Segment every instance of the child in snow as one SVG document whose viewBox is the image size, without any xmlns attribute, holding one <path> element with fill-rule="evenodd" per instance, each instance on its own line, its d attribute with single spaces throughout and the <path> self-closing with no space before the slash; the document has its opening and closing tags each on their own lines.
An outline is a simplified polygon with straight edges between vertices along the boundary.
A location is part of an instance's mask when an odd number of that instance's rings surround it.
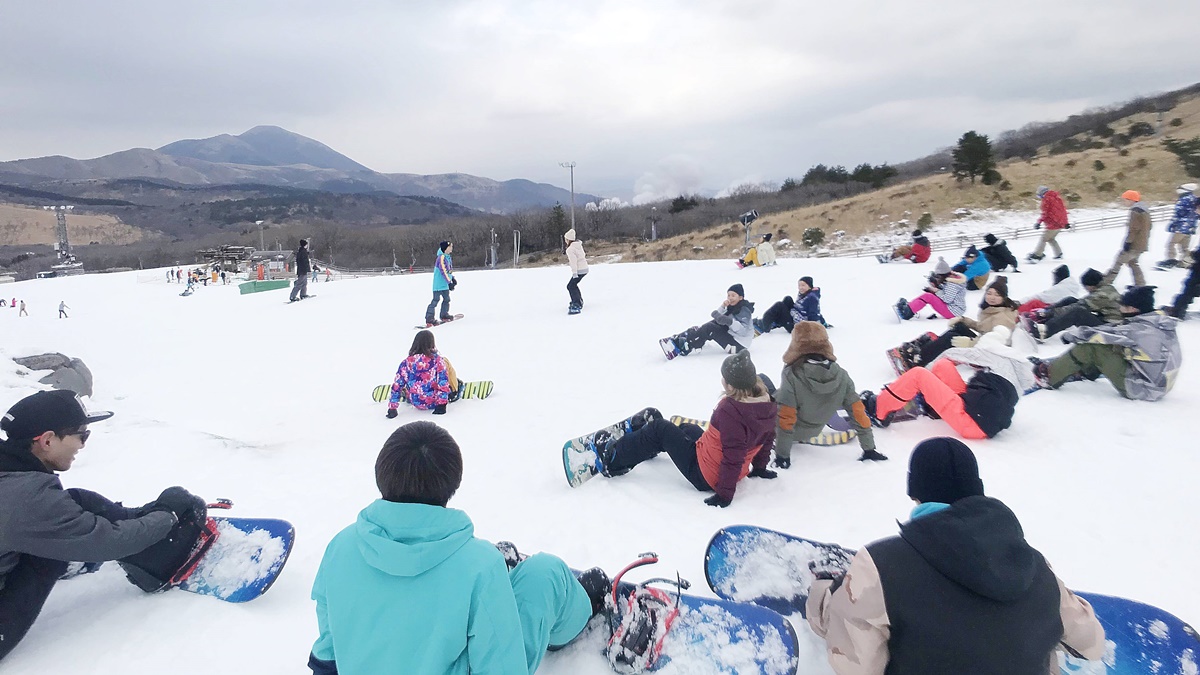
<svg viewBox="0 0 1200 675">
<path fill-rule="evenodd" d="M 1062 334 L 1062 341 L 1075 344 L 1066 352 L 1053 360 L 1035 360 L 1034 371 L 1040 387 L 1056 389 L 1066 382 L 1082 379 L 1094 380 L 1103 375 L 1122 396 L 1134 400 L 1157 401 L 1172 389 L 1181 364 L 1181 353 L 1176 331 L 1176 320 L 1154 309 L 1154 286 L 1131 287 L 1122 297 L 1120 310 L 1125 319 L 1121 324 L 1092 327 L 1076 327 Z"/>
<path fill-rule="evenodd" d="M 997 239 L 994 234 L 989 233 L 985 235 L 986 246 L 980 249 L 994 272 L 1002 272 L 1008 267 L 1012 268 L 1012 272 L 1019 272 L 1018 261 L 1007 246 L 1006 241 Z"/>
<path fill-rule="evenodd" d="M 1121 251 L 1117 256 L 1112 267 L 1107 272 L 1104 279 L 1106 283 L 1114 283 L 1122 266 L 1128 266 L 1133 276 L 1135 286 L 1142 287 L 1146 282 L 1138 261 L 1140 255 L 1148 249 L 1148 243 L 1151 227 L 1151 220 L 1149 212 L 1141 202 L 1140 192 L 1128 190 L 1122 194 L 1122 199 L 1130 208 L 1127 230 Z"/>
<path fill-rule="evenodd" d="M 1082 286 L 1088 293 L 1081 301 L 1070 295 L 1050 307 L 1034 310 L 1028 313 L 1022 313 L 1023 324 L 1035 338 L 1042 340 L 1075 326 L 1098 326 L 1108 323 L 1118 323 L 1123 319 L 1120 309 L 1120 295 L 1113 286 L 1102 281 L 1102 274 L 1098 271 L 1090 268 L 1081 276 Z"/>
<path fill-rule="evenodd" d="M 762 235 L 762 239 L 758 245 L 749 249 L 744 257 L 736 262 L 741 269 L 750 266 L 763 266 L 776 264 L 776 256 L 771 242 L 772 234 L 768 233 Z"/>
<path fill-rule="evenodd" d="M 1068 298 L 1080 298 L 1085 292 L 1080 283 L 1071 278 L 1069 269 L 1067 265 L 1060 265 L 1054 269 L 1052 273 L 1053 281 L 1052 286 L 1032 296 L 1023 299 L 1018 308 L 1019 313 L 1030 312 L 1034 310 L 1053 306 Z"/>
<path fill-rule="evenodd" d="M 1198 188 L 1197 183 L 1186 183 L 1177 188 L 1178 197 L 1173 216 L 1167 228 L 1169 236 L 1166 252 L 1166 259 L 1158 263 L 1158 267 L 1170 268 L 1179 266 L 1191 267 L 1190 244 L 1191 238 L 1196 232 L 1200 206 L 1194 194 Z"/>
<path fill-rule="evenodd" d="M 880 263 L 887 263 L 893 260 L 904 259 L 914 263 L 925 263 L 931 255 L 931 246 L 928 238 L 923 235 L 922 230 L 913 230 L 911 243 L 897 247 L 889 254 L 881 254 L 875 257 Z"/>
<path fill-rule="evenodd" d="M 610 583 L 603 571 L 595 567 L 577 578 L 563 560 L 543 552 L 521 559 L 510 544 L 495 545 L 476 537 L 468 514 L 446 506 L 462 482 L 463 453 L 449 433 L 431 422 L 414 422 L 401 426 L 386 440 L 374 466 L 380 496 L 359 513 L 357 521 L 337 534 L 326 548 L 313 585 L 319 635 L 312 648 L 309 665 L 315 675 L 392 672 L 453 674 L 478 673 L 528 674 L 536 671 L 548 647 L 565 645 L 582 632 L 591 617 L 603 607 Z"/>
<path fill-rule="evenodd" d="M 789 469 L 791 448 L 794 441 L 812 438 L 821 432 L 827 420 L 840 408 L 848 413 L 851 425 L 856 431 L 862 454 L 860 460 L 887 460 L 886 456 L 877 451 L 870 422 L 850 375 L 838 365 L 825 327 L 812 321 L 797 322 L 791 333 L 791 342 L 783 356 L 784 366 L 781 377 L 781 387 L 774 393 L 778 408 L 774 465 L 782 469 Z"/>
<path fill-rule="evenodd" d="M 965 251 L 964 256 L 952 269 L 957 272 L 963 273 L 967 278 L 966 290 L 979 290 L 985 287 L 991 272 L 991 265 L 985 257 L 980 256 L 977 248 L 973 244 Z"/>
<path fill-rule="evenodd" d="M 1040 217 L 1034 226 L 1035 230 L 1045 227 L 1041 237 L 1034 251 L 1029 254 L 1026 259 L 1034 263 L 1044 259 L 1044 248 L 1048 245 L 1054 250 L 1054 259 L 1061 259 L 1063 255 L 1062 249 L 1055 239 L 1062 230 L 1070 228 L 1067 211 L 1059 193 L 1044 186 L 1039 186 L 1036 196 L 1040 203 Z"/>
<path fill-rule="evenodd" d="M 815 577 L 808 595 L 806 617 L 815 634 L 826 640 L 829 663 L 837 675 L 860 675 L 870 673 L 978 673 L 982 662 L 994 673 L 1059 673 L 1057 648 L 1097 661 L 1106 653 L 1105 632 L 1088 602 L 1074 595 L 1054 573 L 1042 555 L 1030 546 L 1014 513 L 1000 501 L 986 496 L 972 450 L 956 439 L 941 437 L 924 440 L 912 452 L 907 477 L 907 494 L 916 504 L 909 521 L 900 525 L 900 534 L 860 547 L 847 569 L 815 562 L 809 566 Z"/>
<path fill-rule="evenodd" d="M 943 258 L 939 257 L 938 262 L 930 276 L 924 293 L 911 301 L 901 298 L 896 305 L 897 312 L 902 319 L 907 320 L 912 318 L 922 309 L 928 305 L 944 318 L 952 318 L 965 314 L 966 277 L 959 273 L 953 271 Z"/>
<path fill-rule="evenodd" d="M 583 301 L 578 286 L 588 272 L 588 267 L 584 250 L 581 242 L 576 239 L 576 230 L 570 229 L 564 235 L 564 239 L 567 245 L 565 249 L 571 271 L 571 278 L 567 285 L 567 289 L 570 297 L 569 312 L 574 314 L 582 311 Z"/>
<path fill-rule="evenodd" d="M 419 410 L 432 410 L 435 415 L 445 414 L 448 403 L 458 398 L 460 383 L 450 362 L 438 354 L 432 332 L 428 330 L 420 330 L 414 338 L 408 356 L 400 365 L 395 376 L 386 416 L 390 419 L 396 417 L 399 402 L 403 399 Z"/>
<path fill-rule="evenodd" d="M 700 348 L 708 341 L 713 341 L 729 352 L 739 352 L 749 348 L 754 336 L 752 321 L 754 305 L 744 298 L 744 287 L 740 284 L 735 284 L 728 288 L 726 300 L 712 313 L 713 320 L 699 326 L 694 326 L 686 331 L 669 338 L 675 345 L 681 355 L 686 355 L 695 349 Z"/>
<path fill-rule="evenodd" d="M 435 259 L 433 279 L 433 298 L 427 308 L 425 318 L 426 327 L 437 325 L 443 322 L 452 320 L 453 316 L 450 312 L 450 291 L 456 287 L 456 280 L 453 273 L 452 252 L 453 244 L 447 240 L 439 243 L 439 250 Z M 434 320 L 435 312 L 439 299 L 442 301 L 440 319 Z"/>
<path fill-rule="evenodd" d="M 1008 297 L 1007 280 L 1006 276 L 998 276 L 991 286 L 989 286 L 981 303 L 978 320 L 963 316 L 952 318 L 949 323 L 949 329 L 939 336 L 930 340 L 927 335 L 901 346 L 900 353 L 907 367 L 929 364 L 943 352 L 952 347 L 968 347 L 973 345 L 975 340 L 998 326 L 1005 326 L 1010 332 L 1015 328 L 1019 317 L 1016 303 Z"/>
<path fill-rule="evenodd" d="M 831 327 L 824 319 L 820 309 L 820 300 L 821 292 L 819 287 L 815 287 L 812 276 L 803 276 L 797 282 L 798 293 L 795 301 L 789 295 L 771 306 L 760 319 L 752 321 L 757 334 L 770 332 L 774 327 L 782 327 L 790 333 L 795 324 L 804 321 L 811 321 L 819 323 L 827 328 Z"/>
<path fill-rule="evenodd" d="M 727 357 L 721 367 L 723 394 L 712 414 L 707 429 L 691 424 L 676 425 L 662 418 L 651 420 L 639 429 L 597 448 L 605 476 L 611 477 L 627 473 L 640 463 L 666 452 L 686 479 L 699 491 L 716 493 L 704 500 L 709 506 L 726 507 L 733 501 L 738 481 L 747 477 L 773 479 L 778 475 L 767 468 L 775 438 L 775 429 L 778 407 L 771 399 L 766 386 L 757 374 L 749 353 L 744 351 Z"/>
</svg>

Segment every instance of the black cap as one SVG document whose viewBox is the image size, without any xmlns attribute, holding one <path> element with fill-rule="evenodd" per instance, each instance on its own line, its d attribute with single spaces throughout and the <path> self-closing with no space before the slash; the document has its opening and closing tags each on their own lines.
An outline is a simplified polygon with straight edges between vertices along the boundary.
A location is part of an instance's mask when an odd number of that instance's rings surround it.
<svg viewBox="0 0 1200 675">
<path fill-rule="evenodd" d="M 6 434 L 8 440 L 30 440 L 50 431 L 58 432 L 78 429 L 90 423 L 104 420 L 113 416 L 113 412 L 101 411 L 88 412 L 74 392 L 66 390 L 54 390 L 35 393 L 17 402 L 0 419 L 0 427 Z"/>
<path fill-rule="evenodd" d="M 986 242 L 990 245 L 995 245 L 998 240 L 996 236 L 991 233 L 987 233 L 984 238 Z"/>
<path fill-rule="evenodd" d="M 299 246 L 302 247 L 307 247 L 308 243 L 307 239 L 301 239 L 299 242 Z"/>
<path fill-rule="evenodd" d="M 935 502 L 949 504 L 967 497 L 984 495 L 983 484 L 980 478 L 977 461 L 971 450 L 959 440 L 947 437 L 934 437 L 918 443 L 911 456 L 908 475 L 908 496 L 924 503 Z"/>
<path fill-rule="evenodd" d="M 964 257 L 978 257 L 979 252 L 976 246 L 972 245 L 965 251 Z"/>
</svg>

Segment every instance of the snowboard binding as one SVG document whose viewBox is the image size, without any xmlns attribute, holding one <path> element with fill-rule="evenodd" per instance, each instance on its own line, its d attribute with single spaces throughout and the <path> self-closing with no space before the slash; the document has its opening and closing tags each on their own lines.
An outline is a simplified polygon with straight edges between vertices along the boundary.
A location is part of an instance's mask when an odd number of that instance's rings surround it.
<svg viewBox="0 0 1200 675">
<path fill-rule="evenodd" d="M 653 669 L 662 653 L 664 642 L 679 613 L 680 592 L 690 587 L 690 583 L 676 575 L 676 579 L 654 578 L 635 585 L 621 597 L 620 583 L 624 574 L 635 568 L 659 562 L 656 553 L 646 552 L 619 572 L 612 583 L 610 626 L 612 632 L 606 649 L 606 655 L 614 671 L 623 675 L 636 675 Z M 650 585 L 657 583 L 674 585 L 675 594 Z"/>
</svg>

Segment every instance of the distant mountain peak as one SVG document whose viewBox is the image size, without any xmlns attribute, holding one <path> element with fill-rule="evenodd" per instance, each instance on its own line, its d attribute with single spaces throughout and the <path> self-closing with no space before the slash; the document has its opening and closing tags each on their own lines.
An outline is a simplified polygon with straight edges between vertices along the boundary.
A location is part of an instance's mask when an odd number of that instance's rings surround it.
<svg viewBox="0 0 1200 675">
<path fill-rule="evenodd" d="M 257 166 L 288 166 L 305 165 L 323 169 L 346 171 L 370 171 L 366 167 L 315 140 L 274 125 L 258 125 L 239 135 L 222 134 L 204 139 L 181 140 L 164 146 L 157 150 L 163 154 L 217 163 L 239 164 Z"/>
</svg>

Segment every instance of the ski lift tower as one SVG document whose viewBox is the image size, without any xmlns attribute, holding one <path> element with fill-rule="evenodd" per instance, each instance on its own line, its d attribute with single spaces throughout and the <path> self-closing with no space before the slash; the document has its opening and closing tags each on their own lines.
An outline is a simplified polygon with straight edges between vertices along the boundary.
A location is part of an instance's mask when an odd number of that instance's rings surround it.
<svg viewBox="0 0 1200 675">
<path fill-rule="evenodd" d="M 745 247 L 748 249 L 751 245 L 751 225 L 759 216 L 758 211 L 753 209 L 743 214 L 738 218 L 745 229 Z"/>
<path fill-rule="evenodd" d="M 54 246 L 57 253 L 60 264 L 69 264 L 75 262 L 69 242 L 66 220 L 66 212 L 74 209 L 73 205 L 56 205 L 54 206 L 44 206 L 43 210 L 54 211 L 57 219 L 56 234 L 57 241 Z"/>
</svg>

